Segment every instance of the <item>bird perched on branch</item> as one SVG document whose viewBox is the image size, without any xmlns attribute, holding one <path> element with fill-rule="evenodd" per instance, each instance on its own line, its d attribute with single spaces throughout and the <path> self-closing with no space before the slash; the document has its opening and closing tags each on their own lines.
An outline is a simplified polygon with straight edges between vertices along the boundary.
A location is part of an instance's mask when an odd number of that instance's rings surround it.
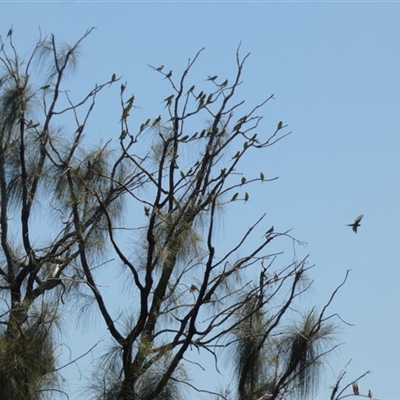
<svg viewBox="0 0 400 400">
<path fill-rule="evenodd" d="M 359 395 L 359 387 L 357 382 L 354 382 L 352 385 L 353 392 L 355 395 Z"/>
<path fill-rule="evenodd" d="M 352 230 L 356 233 L 357 233 L 357 229 L 360 225 L 360 222 L 363 217 L 363 215 L 359 215 L 361 216 L 358 216 L 352 224 L 348 224 L 346 225 L 352 227 Z"/>
<path fill-rule="evenodd" d="M 371 400 L 373 397 L 373 395 L 370 389 L 368 392 L 368 396 Z"/>
<path fill-rule="evenodd" d="M 267 237 L 272 234 L 274 230 L 274 226 L 272 226 L 265 234 L 266 238 Z"/>
</svg>

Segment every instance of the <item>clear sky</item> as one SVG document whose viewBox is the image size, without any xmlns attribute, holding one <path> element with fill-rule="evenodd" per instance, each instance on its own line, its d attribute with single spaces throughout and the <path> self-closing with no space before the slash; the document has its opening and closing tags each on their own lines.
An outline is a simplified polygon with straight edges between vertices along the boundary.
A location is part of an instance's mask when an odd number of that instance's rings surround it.
<svg viewBox="0 0 400 400">
<path fill-rule="evenodd" d="M 245 229 L 260 215 L 267 211 L 267 228 L 271 225 L 281 231 L 293 228 L 292 235 L 309 244 L 296 249 L 297 258 L 310 254 L 310 263 L 316 265 L 311 273 L 315 283 L 307 301 L 319 306 L 328 300 L 331 292 L 342 280 L 347 270 L 351 269 L 349 280 L 330 308 L 354 327 L 343 326 L 342 347 L 326 371 L 327 379 L 321 387 L 319 400 L 327 399 L 328 388 L 348 360 L 352 359 L 346 376 L 350 381 L 369 369 L 373 372 L 359 383 L 363 394 L 370 388 L 377 399 L 400 399 L 398 384 L 400 352 L 398 337 L 400 328 L 400 256 L 399 243 L 400 210 L 400 3 L 393 2 L 78 2 L 55 1 L 51 2 L 1 2 L 0 6 L 0 33 L 4 37 L 12 24 L 16 43 L 25 52 L 35 44 L 40 28 L 44 36 L 53 33 L 59 41 L 73 42 L 92 26 L 97 28 L 83 43 L 80 65 L 71 80 L 71 89 L 79 91 L 109 79 L 114 72 L 128 82 L 128 88 L 136 97 L 138 123 L 160 114 L 169 87 L 147 65 L 162 65 L 179 73 L 200 48 L 206 47 L 191 75 L 194 83 L 202 82 L 210 75 L 232 78 L 235 65 L 235 52 L 240 42 L 242 55 L 250 52 L 237 98 L 246 100 L 249 108 L 274 93 L 276 99 L 265 107 L 263 127 L 269 133 L 281 119 L 289 125 L 292 135 L 269 149 L 264 158 L 251 160 L 245 168 L 257 174 L 262 170 L 267 177 L 279 176 L 279 180 L 268 184 L 249 203 L 234 210 L 237 229 Z M 68 341 L 75 357 L 92 345 L 90 329 L 75 328 L 73 317 Z M 117 129 L 117 122 L 108 117 L 107 100 L 99 103 L 103 115 L 95 121 L 93 141 L 108 136 L 108 130 Z M 83 398 L 75 389 L 83 385 L 77 367 L 73 366 L 64 372 L 70 378 L 70 400 Z M 359 214 L 365 214 L 359 232 L 355 235 L 345 224 L 351 223 Z M 92 318 L 99 337 L 107 337 L 107 332 L 99 318 Z M 221 241 L 229 233 L 228 212 L 221 227 Z M 287 252 L 282 262 L 293 259 L 293 250 L 287 242 L 281 245 Z"/>
</svg>

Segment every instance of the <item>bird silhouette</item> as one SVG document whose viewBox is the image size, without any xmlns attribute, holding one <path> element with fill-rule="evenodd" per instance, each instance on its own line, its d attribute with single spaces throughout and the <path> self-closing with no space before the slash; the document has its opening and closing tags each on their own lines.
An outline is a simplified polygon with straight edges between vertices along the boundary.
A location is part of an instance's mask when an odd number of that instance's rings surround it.
<svg viewBox="0 0 400 400">
<path fill-rule="evenodd" d="M 265 236 L 268 236 L 273 233 L 274 229 L 274 226 L 273 226 L 266 232 Z"/>
<path fill-rule="evenodd" d="M 355 395 L 359 395 L 359 387 L 357 382 L 354 382 L 352 385 L 353 392 Z"/>
<path fill-rule="evenodd" d="M 373 394 L 372 394 L 371 390 L 368 390 L 368 396 L 371 400 L 373 398 Z"/>
<path fill-rule="evenodd" d="M 346 225 L 352 227 L 352 230 L 356 233 L 357 233 L 357 229 L 360 225 L 360 222 L 363 217 L 363 215 L 359 215 L 361 216 L 358 216 L 352 224 L 348 224 Z"/>
<path fill-rule="evenodd" d="M 271 228 L 267 230 L 265 234 L 261 237 L 264 238 L 264 237 L 267 238 L 274 232 L 274 226 L 271 226 Z"/>
<path fill-rule="evenodd" d="M 196 292 L 194 291 L 199 291 L 199 290 L 196 285 L 192 284 L 189 290 L 191 293 Z"/>
</svg>

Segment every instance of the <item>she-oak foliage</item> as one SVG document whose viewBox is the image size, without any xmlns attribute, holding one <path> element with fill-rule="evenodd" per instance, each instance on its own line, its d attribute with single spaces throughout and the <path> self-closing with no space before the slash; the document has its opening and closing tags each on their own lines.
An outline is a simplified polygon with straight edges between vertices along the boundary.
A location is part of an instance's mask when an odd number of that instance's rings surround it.
<svg viewBox="0 0 400 400">
<path fill-rule="evenodd" d="M 236 243 L 225 252 L 216 233 L 219 212 L 234 203 L 251 201 L 251 186 L 271 181 L 260 171 L 254 171 L 254 177 L 240 175 L 241 161 L 253 152 L 263 152 L 289 134 L 281 121 L 270 135 L 256 133 L 262 117 L 258 114 L 273 96 L 238 116 L 244 101 L 236 102 L 235 97 L 246 58 L 236 52 L 236 73 L 231 81 L 210 75 L 201 90 L 188 83 L 189 74 L 201 52 L 197 53 L 179 77 L 161 67 L 150 67 L 170 84 L 171 94 L 164 99 L 163 113 L 132 128 L 131 116 L 135 107 L 135 98 L 127 96 L 126 85 L 113 73 L 108 81 L 97 85 L 76 101 L 63 84 L 69 70 L 76 65 L 78 49 L 89 30 L 72 46 L 59 47 L 53 35 L 39 40 L 28 59 L 21 60 L 14 45 L 12 30 L 1 43 L 0 110 L 0 185 L 1 267 L 0 394 L 11 400 L 69 398 L 60 388 L 61 366 L 57 361 L 55 339 L 61 337 L 64 329 L 59 320 L 69 307 L 87 308 L 88 302 L 94 303 L 115 346 L 95 366 L 90 391 L 92 398 L 124 400 L 184 399 L 193 396 L 233 400 L 308 398 L 316 391 L 321 366 L 334 348 L 335 320 L 326 312 L 337 289 L 320 313 L 314 309 L 299 316 L 298 299 L 310 286 L 306 259 L 276 270 L 273 262 L 278 255 L 268 252 L 268 243 L 279 238 L 292 239 L 287 232 L 280 233 L 271 228 L 262 240 L 255 240 L 255 231 L 263 222 L 263 215 L 236 239 Z M 119 129 L 106 144 L 89 147 L 85 140 L 97 96 L 117 84 L 119 88 L 121 112 Z M 230 375 L 233 368 L 235 385 L 224 392 L 189 380 L 187 369 L 194 351 L 215 357 L 215 370 Z M 112 261 L 118 265 L 133 302 L 120 317 L 109 304 L 98 277 L 99 267 Z M 341 375 L 332 394 L 332 399 L 339 399 L 343 390 L 337 396 Z M 201 129 L 195 130 L 196 121 L 209 121 Z M 127 236 L 136 249 L 126 248 Z"/>
</svg>

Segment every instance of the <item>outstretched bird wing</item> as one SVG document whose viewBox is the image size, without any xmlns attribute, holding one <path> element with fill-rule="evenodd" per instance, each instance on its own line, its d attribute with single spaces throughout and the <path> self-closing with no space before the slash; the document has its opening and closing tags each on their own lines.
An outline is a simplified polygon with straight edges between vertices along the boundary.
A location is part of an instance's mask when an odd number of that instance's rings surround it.
<svg viewBox="0 0 400 400">
<path fill-rule="evenodd" d="M 354 222 L 354 225 L 358 225 L 361 220 L 363 217 L 362 213 L 361 215 L 356 218 Z"/>
</svg>

